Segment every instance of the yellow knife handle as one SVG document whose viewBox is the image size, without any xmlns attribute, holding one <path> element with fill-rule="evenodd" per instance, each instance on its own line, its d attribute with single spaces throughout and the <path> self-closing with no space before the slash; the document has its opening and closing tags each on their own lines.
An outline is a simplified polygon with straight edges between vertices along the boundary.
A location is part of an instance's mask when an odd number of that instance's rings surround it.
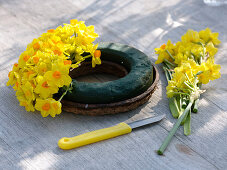
<svg viewBox="0 0 227 170">
<path fill-rule="evenodd" d="M 132 131 L 131 127 L 127 124 L 123 122 L 111 127 L 102 129 L 90 132 L 77 136 L 69 138 L 65 137 L 61 138 L 58 142 L 58 146 L 62 149 L 71 149 L 86 145 L 93 143 L 111 138 L 125 134 L 129 133 Z"/>
</svg>

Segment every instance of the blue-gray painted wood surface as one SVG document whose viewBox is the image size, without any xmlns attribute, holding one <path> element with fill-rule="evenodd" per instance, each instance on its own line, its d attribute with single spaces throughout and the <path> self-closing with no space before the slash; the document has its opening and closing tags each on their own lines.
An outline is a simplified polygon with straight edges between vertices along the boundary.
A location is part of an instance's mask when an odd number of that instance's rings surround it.
<svg viewBox="0 0 227 170">
<path fill-rule="evenodd" d="M 88 1 L 70 0 L 26 0 L 0 0 L 0 169 L 122 169 L 226 169 L 227 165 L 227 65 L 227 6 L 215 7 L 206 6 L 202 0 L 190 0 L 186 1 L 180 0 L 158 1 L 140 0 L 136 1 L 132 0 L 101 1 L 95 0 Z M 133 46 L 148 54 L 153 63 L 156 57 L 153 50 L 170 39 L 175 42 L 190 28 L 198 31 L 210 27 L 214 32 L 219 32 L 222 44 L 216 57 L 216 62 L 222 66 L 220 79 L 203 86 L 207 91 L 202 95 L 198 114 L 192 114 L 192 134 L 184 137 L 182 126 L 178 131 L 166 151 L 164 156 L 158 156 L 155 152 L 176 121 L 171 115 L 168 106 L 168 101 L 165 94 L 166 81 L 162 70 L 159 65 L 160 79 L 159 86 L 148 103 L 131 112 L 108 116 L 100 116 L 96 117 L 77 115 L 65 112 L 55 118 L 42 118 L 38 112 L 33 113 L 27 112 L 19 105 L 12 88 L 6 86 L 7 76 L 13 64 L 17 61 L 20 54 L 26 49 L 26 45 L 42 33 L 51 28 L 55 28 L 62 23 L 66 23 L 73 18 L 86 21 L 87 26 L 93 24 L 100 37 L 96 42 L 106 41 L 119 42 Z M 134 131 L 130 134 L 76 149 L 67 151 L 63 151 L 57 147 L 57 141 L 64 136 L 73 136 L 90 131 L 107 127 L 128 119 L 133 120 L 151 115 L 164 113 L 168 114 L 166 118 L 158 124 L 147 126 Z M 89 78 L 105 81 L 106 77 L 98 76 Z"/>
</svg>

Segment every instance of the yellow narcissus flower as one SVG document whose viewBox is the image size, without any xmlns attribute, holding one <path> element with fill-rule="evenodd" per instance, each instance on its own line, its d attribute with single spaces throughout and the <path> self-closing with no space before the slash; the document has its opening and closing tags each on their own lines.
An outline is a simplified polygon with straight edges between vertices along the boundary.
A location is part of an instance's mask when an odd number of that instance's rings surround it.
<svg viewBox="0 0 227 170">
<path fill-rule="evenodd" d="M 19 78 L 15 83 L 15 86 L 14 84 L 13 88 L 16 92 L 20 87 L 21 89 L 21 82 Z"/>
<path fill-rule="evenodd" d="M 207 60 L 207 62 L 203 62 L 201 65 L 201 68 L 200 68 L 202 72 L 202 74 L 198 75 L 199 81 L 199 82 L 203 84 L 207 84 L 210 80 L 214 80 L 220 78 L 221 76 L 220 72 L 221 66 L 217 64 L 214 64 L 214 60 L 210 59 L 211 60 Z"/>
<path fill-rule="evenodd" d="M 21 54 L 18 61 L 19 68 L 21 68 L 25 67 L 27 62 L 30 58 L 32 56 L 36 53 L 35 52 L 33 48 L 32 48 L 30 49 L 29 49 Z"/>
<path fill-rule="evenodd" d="M 210 29 L 208 28 L 204 29 L 206 30 L 202 30 L 199 32 L 199 36 L 204 42 L 205 43 L 211 42 L 215 45 L 218 45 L 222 42 L 218 39 L 219 33 L 212 33 Z"/>
<path fill-rule="evenodd" d="M 200 66 L 196 64 L 196 63 L 194 60 L 190 59 L 189 60 L 182 62 L 181 66 L 177 67 L 174 69 L 174 73 L 172 74 L 172 78 L 169 82 L 168 80 L 168 86 L 166 87 L 167 93 L 167 97 L 173 97 L 174 93 L 181 92 L 190 94 L 189 93 L 189 88 L 185 83 L 185 82 L 189 84 L 193 84 L 195 76 L 200 70 Z"/>
<path fill-rule="evenodd" d="M 27 100 L 25 99 L 20 101 L 20 106 L 24 106 L 27 112 L 28 111 L 29 112 L 30 111 L 34 112 L 35 110 L 33 103 L 33 101 L 31 100 Z"/>
<path fill-rule="evenodd" d="M 198 58 L 203 55 L 203 47 L 201 45 L 197 44 L 193 44 L 191 47 L 191 52 L 194 56 Z"/>
<path fill-rule="evenodd" d="M 185 74 L 186 72 L 187 74 L 190 78 L 194 78 L 193 77 L 197 72 L 199 72 L 200 66 L 197 64 L 196 63 L 194 60 L 190 59 L 183 61 L 180 67 L 176 67 L 174 70 L 174 72 L 181 72 Z"/>
<path fill-rule="evenodd" d="M 49 69 L 50 71 L 50 66 L 47 64 L 43 62 L 40 62 L 37 66 L 36 68 L 39 75 L 43 76 Z"/>
<path fill-rule="evenodd" d="M 199 34 L 199 33 L 193 30 L 189 29 L 186 33 L 187 34 L 185 34 L 181 37 L 182 43 L 199 42 L 200 39 Z"/>
<path fill-rule="evenodd" d="M 25 85 L 21 86 L 22 91 L 23 90 L 25 98 L 26 98 L 26 100 L 30 101 L 31 100 L 35 100 L 35 95 L 34 94 L 33 87 L 30 82 L 26 82 Z"/>
<path fill-rule="evenodd" d="M 7 86 L 11 85 L 12 87 L 17 81 L 16 75 L 19 73 L 17 73 L 19 69 L 19 68 L 17 63 L 15 63 L 13 67 L 12 72 L 11 70 L 8 74 L 9 81 L 8 79 Z"/>
<path fill-rule="evenodd" d="M 155 63 L 155 64 L 159 64 L 163 62 L 164 60 L 165 59 L 171 61 L 172 61 L 171 57 L 169 55 L 166 51 L 167 50 L 173 55 L 175 47 L 174 48 L 174 43 L 173 45 L 169 39 L 166 46 L 164 43 L 160 48 L 155 48 L 155 52 L 156 50 L 155 54 L 158 54 L 158 58 Z"/>
<path fill-rule="evenodd" d="M 24 106 L 27 112 L 28 111 L 35 111 L 34 105 L 33 104 L 33 100 L 30 100 L 29 98 L 29 100 L 26 98 L 24 93 L 22 89 L 18 89 L 16 93 L 17 98 L 20 103 L 20 106 Z"/>
<path fill-rule="evenodd" d="M 60 102 L 58 101 L 52 100 L 51 105 L 51 109 L 52 107 L 53 112 L 51 112 L 51 116 L 54 117 L 55 117 L 56 113 L 57 115 L 61 113 L 61 108 L 62 106 Z"/>
<path fill-rule="evenodd" d="M 61 104 L 60 102 L 55 100 L 52 98 L 49 98 L 45 99 L 36 99 L 35 109 L 41 112 L 41 113 L 43 117 L 48 117 L 46 116 L 51 115 L 53 117 L 55 117 L 56 114 L 60 114 L 61 112 Z"/>
<path fill-rule="evenodd" d="M 53 85 L 57 85 L 59 87 L 63 87 L 64 85 L 68 86 L 71 82 L 72 80 L 70 76 L 69 75 L 69 67 L 68 67 L 65 65 L 60 63 L 58 64 L 54 64 L 52 68 L 52 71 L 49 71 L 45 73 L 44 78 L 47 80 L 48 84 Z"/>
<path fill-rule="evenodd" d="M 38 83 L 35 89 L 35 92 L 41 96 L 39 97 L 45 98 L 52 97 L 52 93 L 53 94 L 57 93 L 59 89 L 57 85 L 55 84 L 49 84 L 46 78 L 42 77 L 43 76 L 39 76 L 36 78 Z"/>
<path fill-rule="evenodd" d="M 166 93 L 168 98 L 169 98 L 173 97 L 176 92 L 178 92 L 178 89 L 176 88 L 184 88 L 184 84 L 183 83 L 185 80 L 186 79 L 185 74 L 184 74 L 180 72 L 176 72 L 173 74 L 173 78 L 169 81 L 168 82 L 168 86 L 166 87 L 167 93 Z"/>
<path fill-rule="evenodd" d="M 14 64 L 12 71 L 8 73 L 9 80 L 6 85 L 11 85 L 16 91 L 16 96 L 20 103 L 20 105 L 25 107 L 27 111 L 34 111 L 34 105 L 36 105 L 37 110 L 40 110 L 43 116 L 51 115 L 53 117 L 57 114 L 61 114 L 61 105 L 60 101 L 55 101 L 52 97 L 61 87 L 65 86 L 67 92 L 70 86 L 72 80 L 69 74 L 69 70 L 79 67 L 80 63 L 87 58 L 92 57 L 92 64 L 93 68 L 97 64 L 101 64 L 100 56 L 101 52 L 96 50 L 98 45 L 92 43 L 98 35 L 94 31 L 94 26 L 86 26 L 83 21 L 73 20 L 70 21 L 71 24 L 64 24 L 64 26 L 60 26 L 55 29 L 51 29 L 44 33 L 39 37 L 35 39 L 29 44 L 27 46 L 26 50 L 19 57 L 18 63 Z M 61 100 L 66 93 L 65 93 L 59 98 Z M 48 110 L 48 101 L 50 106 Z M 40 106 L 44 103 L 44 106 Z"/>
<path fill-rule="evenodd" d="M 217 53 L 218 49 L 214 47 L 213 43 L 211 42 L 209 42 L 206 46 L 206 51 L 209 55 L 210 56 L 212 57 Z"/>
<path fill-rule="evenodd" d="M 95 67 L 97 63 L 99 66 L 101 63 L 101 58 L 100 60 L 101 52 L 100 50 L 96 50 L 94 53 L 93 57 L 92 58 L 92 67 Z"/>
<path fill-rule="evenodd" d="M 176 130 L 180 125 L 184 125 L 184 134 L 188 136 L 191 132 L 190 121 L 191 123 L 191 112 L 197 113 L 198 109 L 198 104 L 200 95 L 206 90 L 201 90 L 201 85 L 206 84 L 211 80 L 217 79 L 221 77 L 220 70 L 220 65 L 214 64 L 214 55 L 218 52 L 217 48 L 214 47 L 221 43 L 218 37 L 218 33 L 212 33 L 210 29 L 206 27 L 206 29 L 199 32 L 199 33 L 193 30 L 189 30 L 181 37 L 181 41 L 176 43 L 174 51 L 174 55 L 166 50 L 166 46 L 164 44 L 161 48 L 155 49 L 158 55 L 158 59 L 156 60 L 156 64 L 164 62 L 163 67 L 168 84 L 166 88 L 167 92 L 166 93 L 168 98 L 172 98 L 169 101 L 169 107 L 172 114 L 174 118 L 178 118 L 177 122 L 173 127 L 161 146 L 157 152 L 158 154 L 162 155 Z M 169 55 L 174 61 L 166 61 L 167 57 L 165 53 L 167 51 Z"/>
<path fill-rule="evenodd" d="M 94 32 L 94 26 L 88 26 L 87 28 L 85 24 L 80 24 L 79 27 L 78 34 L 79 38 L 80 36 L 83 37 L 83 44 L 89 44 L 93 42 L 98 36 L 98 34 Z"/>
<path fill-rule="evenodd" d="M 181 65 L 182 62 L 187 60 L 188 58 L 188 56 L 182 53 L 178 53 L 177 55 L 175 55 L 174 59 L 175 58 L 174 62 L 179 65 Z"/>
<path fill-rule="evenodd" d="M 22 82 L 26 82 L 31 80 L 35 78 L 37 74 L 34 70 L 27 70 L 23 72 L 23 75 L 21 79 L 22 79 Z"/>
</svg>

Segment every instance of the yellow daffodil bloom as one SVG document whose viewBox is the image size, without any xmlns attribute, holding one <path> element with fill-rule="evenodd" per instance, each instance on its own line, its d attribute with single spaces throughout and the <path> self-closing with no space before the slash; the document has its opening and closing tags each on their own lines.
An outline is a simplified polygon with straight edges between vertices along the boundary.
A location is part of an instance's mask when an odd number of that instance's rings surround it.
<svg viewBox="0 0 227 170">
<path fill-rule="evenodd" d="M 9 80 L 6 85 L 12 85 L 16 93 L 17 98 L 20 102 L 20 105 L 25 107 L 27 111 L 39 110 L 44 117 L 48 115 L 54 116 L 61 113 L 61 105 L 60 101 L 57 101 L 52 98 L 53 94 L 57 93 L 59 89 L 64 86 L 69 87 L 72 80 L 69 74 L 69 70 L 79 67 L 80 63 L 84 61 L 87 57 L 92 57 L 92 64 L 93 68 L 97 64 L 101 64 L 101 58 L 100 60 L 101 51 L 96 50 L 98 45 L 94 45 L 92 42 L 98 37 L 98 34 L 94 32 L 94 26 L 86 26 L 83 21 L 72 19 L 69 24 L 64 24 L 64 26 L 60 26 L 55 29 L 49 29 L 39 37 L 35 39 L 29 44 L 27 46 L 26 50 L 19 57 L 18 63 L 14 64 L 13 69 L 8 73 Z M 62 95 L 60 99 L 62 99 Z"/>
<path fill-rule="evenodd" d="M 22 91 L 23 89 L 24 95 L 26 99 L 26 100 L 30 101 L 28 100 L 35 100 L 35 95 L 34 94 L 33 87 L 30 82 L 26 82 L 25 85 L 21 86 Z"/>
<path fill-rule="evenodd" d="M 43 99 L 37 98 L 39 99 L 36 99 L 35 109 L 41 112 L 41 115 L 44 117 L 48 117 L 46 116 L 51 115 L 53 117 L 55 117 L 55 115 L 60 113 L 61 111 L 61 106 L 60 102 L 56 101 L 52 98 Z"/>
<path fill-rule="evenodd" d="M 53 94 L 57 93 L 59 88 L 58 87 L 58 86 L 54 84 L 50 85 L 47 80 L 47 79 L 41 76 L 37 77 L 39 78 L 38 83 L 35 89 L 35 92 L 41 96 L 39 97 L 45 98 L 52 97 L 52 93 Z"/>
<path fill-rule="evenodd" d="M 48 84 L 54 85 L 58 85 L 56 86 L 61 87 L 65 85 L 68 86 L 71 82 L 72 80 L 70 76 L 69 75 L 69 68 L 68 66 L 64 64 L 59 64 L 59 63 L 57 64 L 53 64 L 52 70 L 45 73 L 44 78 L 47 80 Z"/>
<path fill-rule="evenodd" d="M 173 55 L 175 47 L 174 48 L 174 43 L 173 45 L 169 39 L 166 45 L 164 44 L 159 48 L 155 48 L 155 50 L 156 52 L 154 53 L 158 54 L 158 58 L 155 63 L 156 64 L 162 63 L 164 60 L 165 59 L 171 61 L 172 61 L 171 57 L 170 56 L 167 52 L 166 50 L 167 50 Z"/>
<path fill-rule="evenodd" d="M 199 33 L 195 31 L 189 29 L 186 33 L 187 34 L 185 34 L 181 37 L 182 43 L 199 42 L 200 38 L 199 37 Z"/>
<path fill-rule="evenodd" d="M 33 101 L 29 100 L 24 99 L 26 100 L 21 100 L 20 102 L 20 106 L 24 106 L 27 112 L 28 111 L 29 112 L 30 111 L 34 112 L 35 110 L 33 103 Z"/>
<path fill-rule="evenodd" d="M 214 80 L 220 78 L 221 76 L 220 72 L 221 66 L 217 64 L 214 64 L 214 60 L 208 60 L 207 62 L 203 62 L 201 65 L 201 68 L 200 68 L 203 73 L 198 76 L 199 77 L 199 81 L 203 84 L 207 84 L 210 80 Z"/>
<path fill-rule="evenodd" d="M 101 52 L 100 50 L 96 50 L 94 53 L 93 57 L 92 58 L 92 67 L 95 67 L 97 63 L 99 66 L 101 63 L 101 58 L 100 60 Z"/>
<path fill-rule="evenodd" d="M 217 33 L 212 33 L 210 29 L 208 28 L 204 29 L 206 30 L 202 30 L 199 32 L 199 36 L 204 42 L 205 43 L 211 42 L 215 45 L 219 45 L 221 42 L 218 38 L 219 34 Z"/>
<path fill-rule="evenodd" d="M 217 53 L 218 49 L 214 47 L 213 43 L 212 42 L 208 42 L 210 43 L 207 43 L 206 47 L 206 51 L 209 56 L 213 56 Z"/>
</svg>

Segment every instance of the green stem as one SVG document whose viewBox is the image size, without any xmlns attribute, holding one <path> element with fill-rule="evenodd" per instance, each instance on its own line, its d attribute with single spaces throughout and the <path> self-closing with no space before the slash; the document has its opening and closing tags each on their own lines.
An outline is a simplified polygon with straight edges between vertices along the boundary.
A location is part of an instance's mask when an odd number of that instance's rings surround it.
<svg viewBox="0 0 227 170">
<path fill-rule="evenodd" d="M 169 69 L 165 66 L 163 66 L 163 70 L 164 70 L 167 81 L 171 80 L 172 78 L 172 74 Z"/>
<path fill-rule="evenodd" d="M 183 83 L 187 86 L 187 87 L 193 91 L 195 90 L 186 82 Z"/>
<path fill-rule="evenodd" d="M 184 117 L 188 115 L 188 112 L 191 107 L 193 103 L 193 101 L 190 101 L 190 102 L 184 112 L 177 121 L 174 125 L 173 127 L 166 138 L 165 139 L 161 146 L 157 152 L 159 155 L 163 155 L 164 152 L 171 140 L 173 136 L 176 132 L 181 123 L 184 118 Z"/>
<path fill-rule="evenodd" d="M 85 59 L 92 57 L 92 55 L 87 55 L 89 56 L 82 57 Z"/>
<path fill-rule="evenodd" d="M 195 100 L 192 107 L 192 111 L 193 113 L 197 113 L 198 112 L 198 108 L 199 98 Z"/>
<path fill-rule="evenodd" d="M 71 84 L 69 86 L 68 85 L 66 90 L 59 99 L 58 101 L 60 102 L 62 99 L 67 93 L 70 88 Z"/>
<path fill-rule="evenodd" d="M 187 74 L 186 72 L 185 75 L 190 84 L 192 84 L 192 83 Z"/>
<path fill-rule="evenodd" d="M 204 43 L 198 42 L 198 44 L 200 44 L 202 46 L 203 50 L 203 60 L 205 57 L 205 48 L 203 44 Z"/>
<path fill-rule="evenodd" d="M 173 92 L 174 94 L 178 94 L 190 96 L 188 93 L 178 92 Z"/>
<path fill-rule="evenodd" d="M 178 118 L 180 113 L 180 110 L 178 106 L 177 98 L 175 96 L 171 98 L 169 98 L 169 107 L 172 114 L 174 118 Z"/>
<path fill-rule="evenodd" d="M 186 118 L 184 125 L 184 134 L 186 135 L 190 135 L 191 133 L 191 125 L 190 127 L 191 121 L 191 109 L 189 109 L 189 112 Z"/>
<path fill-rule="evenodd" d="M 171 62 L 166 59 L 164 59 L 164 62 L 169 64 L 170 65 L 175 68 L 177 65 Z"/>
<path fill-rule="evenodd" d="M 174 67 L 165 62 L 163 62 L 165 67 L 168 69 L 174 69 Z"/>
<path fill-rule="evenodd" d="M 171 78 L 169 72 L 168 72 L 166 67 L 164 66 L 163 65 L 163 70 L 164 70 L 167 81 L 171 80 Z"/>
<path fill-rule="evenodd" d="M 187 106 L 186 100 L 186 96 L 183 96 L 182 99 L 182 107 L 184 110 Z"/>
<path fill-rule="evenodd" d="M 166 49 L 166 51 L 172 59 L 174 61 L 175 60 L 171 53 Z"/>
<path fill-rule="evenodd" d="M 172 79 L 172 74 L 170 70 L 168 68 L 167 70 L 168 74 L 169 72 L 170 80 Z"/>
</svg>

